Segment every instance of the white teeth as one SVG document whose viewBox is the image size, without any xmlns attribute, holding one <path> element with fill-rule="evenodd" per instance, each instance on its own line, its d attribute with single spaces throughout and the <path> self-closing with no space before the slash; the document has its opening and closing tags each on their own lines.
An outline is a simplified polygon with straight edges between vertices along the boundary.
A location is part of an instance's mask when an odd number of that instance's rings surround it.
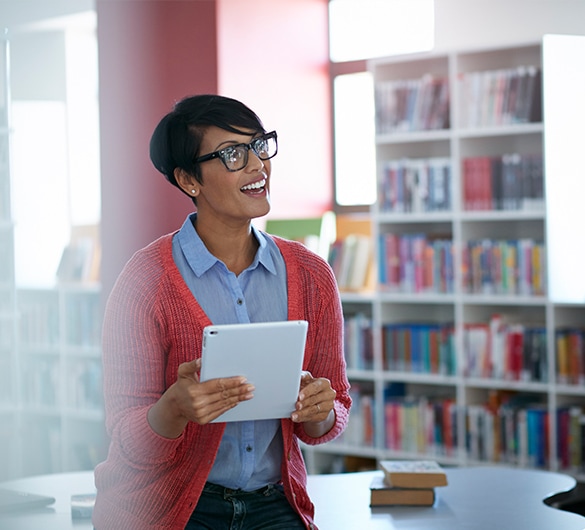
<svg viewBox="0 0 585 530">
<path fill-rule="evenodd" d="M 266 183 L 266 182 L 265 178 L 261 180 L 256 182 L 245 186 L 240 189 L 242 190 L 251 190 L 258 189 L 264 187 Z"/>
</svg>

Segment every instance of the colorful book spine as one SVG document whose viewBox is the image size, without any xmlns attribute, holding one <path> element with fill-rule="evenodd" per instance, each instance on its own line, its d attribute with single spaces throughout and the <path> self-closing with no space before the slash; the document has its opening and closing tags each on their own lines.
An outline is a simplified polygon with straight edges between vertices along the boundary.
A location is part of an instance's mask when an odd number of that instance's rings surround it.
<svg viewBox="0 0 585 530">
<path fill-rule="evenodd" d="M 466 437 L 465 445 L 468 458 L 475 461 L 498 462 L 526 467 L 546 469 L 549 464 L 549 430 L 550 420 L 547 406 L 539 402 L 530 402 L 528 396 L 509 396 L 504 393 L 493 392 L 498 396 L 487 403 L 468 405 L 465 410 Z"/>
<path fill-rule="evenodd" d="M 445 324 L 427 323 L 390 323 L 385 325 L 382 330 L 382 345 L 383 369 L 391 371 L 402 371 L 446 375 L 456 375 L 456 359 L 454 343 L 454 327 L 452 323 Z"/>
<path fill-rule="evenodd" d="M 453 399 L 445 398 L 434 398 L 407 396 L 389 396 L 384 403 L 385 433 L 385 448 L 394 451 L 415 454 L 440 456 L 454 456 L 457 451 L 457 408 Z"/>
<path fill-rule="evenodd" d="M 373 447 L 375 443 L 377 428 L 375 419 L 376 417 L 376 401 L 372 389 L 365 385 L 363 386 L 356 382 L 352 382 L 352 386 L 350 390 L 350 395 L 352 399 L 352 408 L 347 427 L 340 438 L 340 442 L 357 447 Z"/>
<path fill-rule="evenodd" d="M 466 73 L 459 77 L 460 89 L 462 100 L 462 126 L 472 128 L 479 127 L 509 125 L 519 123 L 540 122 L 542 118 L 541 85 L 541 68 L 531 65 L 505 69 Z"/>
<path fill-rule="evenodd" d="M 339 289 L 347 291 L 357 291 L 364 290 L 367 286 L 370 277 L 372 265 L 372 240 L 371 236 L 362 234 L 350 234 L 344 238 L 334 241 L 330 246 L 328 256 L 328 261 L 335 275 Z"/>
<path fill-rule="evenodd" d="M 531 382 L 546 382 L 548 378 L 548 363 L 546 329 L 542 326 L 531 326 L 524 324 L 506 322 L 502 315 L 493 315 L 489 322 L 465 323 L 463 331 L 464 365 L 463 373 L 467 377 L 490 378 L 505 380 Z"/>
<path fill-rule="evenodd" d="M 377 83 L 375 90 L 376 126 L 376 134 L 389 134 L 393 133 L 445 129 L 449 128 L 449 86 L 448 79 L 426 75 L 418 79 L 389 80 Z"/>
<path fill-rule="evenodd" d="M 499 156 L 482 156 L 465 158 L 462 162 L 462 198 L 463 208 L 468 211 L 479 210 L 544 210 L 544 184 L 543 159 L 541 154 L 523 154 L 513 153 Z"/>
<path fill-rule="evenodd" d="M 362 369 L 369 370 L 374 369 L 373 341 L 372 318 L 363 313 L 357 313 L 350 316 L 346 316 L 344 320 L 344 345 L 347 367 L 351 369 Z"/>
<path fill-rule="evenodd" d="M 560 469 L 573 474 L 583 474 L 585 471 L 585 410 L 582 405 L 571 404 L 561 407 L 557 411 L 557 443 L 556 452 Z"/>
<path fill-rule="evenodd" d="M 466 292 L 476 294 L 503 295 L 544 296 L 546 292 L 546 250 L 543 242 L 527 238 L 515 240 L 495 240 L 485 239 L 468 241 L 464 247 L 462 259 L 463 267 L 463 285 Z"/>
<path fill-rule="evenodd" d="M 499 396 L 494 400 L 490 399 L 487 403 L 467 406 L 465 410 L 466 437 L 465 446 L 468 458 L 475 461 L 496 462 L 519 466 L 545 469 L 549 467 L 551 419 L 546 405 L 537 401 L 530 403 L 530 396 L 511 395 L 493 391 Z M 557 444 L 554 450 L 560 470 L 574 474 L 581 474 L 585 472 L 585 410 L 582 405 L 570 404 L 559 407 L 556 411 L 556 436 Z"/>
<path fill-rule="evenodd" d="M 556 380 L 558 384 L 581 385 L 585 384 L 585 329 L 569 327 L 570 328 L 560 328 L 555 331 Z"/>
<path fill-rule="evenodd" d="M 452 207 L 451 194 L 451 161 L 447 158 L 409 159 L 403 159 L 386 161 L 383 165 L 378 204 L 381 212 L 398 213 L 412 213 L 450 211 Z"/>
<path fill-rule="evenodd" d="M 452 241 L 440 238 L 432 238 L 424 234 L 404 234 L 384 233 L 379 235 L 378 276 L 380 287 L 394 292 L 411 293 L 452 293 L 454 288 L 453 249 Z"/>
</svg>

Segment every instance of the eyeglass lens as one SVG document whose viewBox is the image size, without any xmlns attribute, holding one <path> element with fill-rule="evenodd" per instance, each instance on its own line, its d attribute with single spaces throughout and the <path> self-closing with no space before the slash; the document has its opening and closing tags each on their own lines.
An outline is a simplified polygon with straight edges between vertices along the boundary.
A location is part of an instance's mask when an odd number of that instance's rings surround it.
<svg viewBox="0 0 585 530">
<path fill-rule="evenodd" d="M 247 165 L 248 159 L 248 153 L 249 149 L 253 149 L 255 154 L 262 160 L 266 160 L 272 157 L 276 154 L 276 139 L 272 136 L 263 136 L 253 140 L 250 144 L 240 144 L 221 150 L 220 155 L 226 166 L 230 170 L 238 170 L 243 168 Z"/>
</svg>

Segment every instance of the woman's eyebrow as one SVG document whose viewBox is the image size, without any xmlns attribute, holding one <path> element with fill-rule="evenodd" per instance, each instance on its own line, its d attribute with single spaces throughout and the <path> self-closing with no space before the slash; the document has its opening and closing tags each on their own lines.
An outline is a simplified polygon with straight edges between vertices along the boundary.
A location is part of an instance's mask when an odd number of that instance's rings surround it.
<svg viewBox="0 0 585 530">
<path fill-rule="evenodd" d="M 224 147 L 231 146 L 242 144 L 245 144 L 245 142 L 241 142 L 233 140 L 226 140 L 217 145 L 215 150 L 221 150 L 223 145 Z"/>
</svg>

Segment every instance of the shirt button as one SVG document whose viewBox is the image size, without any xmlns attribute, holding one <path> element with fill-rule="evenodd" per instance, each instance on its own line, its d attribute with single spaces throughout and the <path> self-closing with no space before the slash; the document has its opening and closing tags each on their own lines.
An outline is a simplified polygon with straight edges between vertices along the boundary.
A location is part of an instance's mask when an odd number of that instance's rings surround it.
<svg viewBox="0 0 585 530">
<path fill-rule="evenodd" d="M 252 448 L 249 444 L 247 447 L 246 445 L 246 450 L 247 452 L 251 452 L 252 450 Z"/>
<path fill-rule="evenodd" d="M 236 303 L 241 306 L 243 304 L 243 300 L 240 298 L 238 298 Z"/>
</svg>

